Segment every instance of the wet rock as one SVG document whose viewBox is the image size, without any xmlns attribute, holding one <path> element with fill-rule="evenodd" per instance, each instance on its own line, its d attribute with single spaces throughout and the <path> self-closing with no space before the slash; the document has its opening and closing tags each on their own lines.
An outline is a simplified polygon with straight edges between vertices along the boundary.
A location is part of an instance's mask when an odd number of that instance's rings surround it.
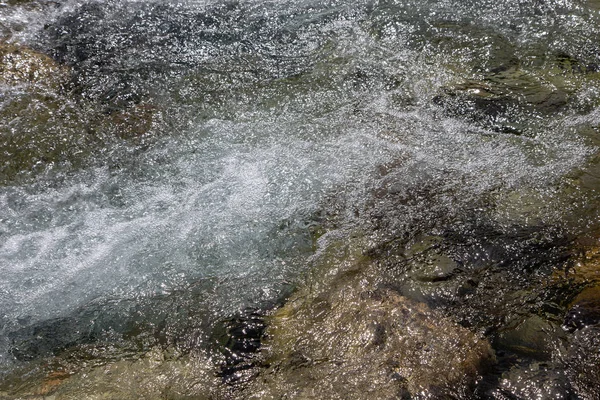
<svg viewBox="0 0 600 400">
<path fill-rule="evenodd" d="M 547 115 L 562 110 L 567 104 L 568 96 L 566 92 L 558 87 L 548 84 L 534 75 L 518 70 L 511 69 L 489 76 L 482 80 L 468 80 L 464 82 L 442 88 L 442 93 L 433 99 L 434 103 L 444 107 L 445 112 L 450 115 L 463 118 L 502 133 L 522 134 L 527 126 L 527 116 L 531 113 L 539 113 Z"/>
<path fill-rule="evenodd" d="M 564 400 L 578 398 L 561 368 L 553 368 L 550 364 L 542 362 L 534 362 L 522 365 L 515 365 L 508 371 L 502 374 L 497 388 L 491 392 L 487 398 L 500 399 L 535 399 L 533 398 Z"/>
<path fill-rule="evenodd" d="M 76 169 L 95 163 L 102 162 L 101 156 L 108 147 L 125 142 L 128 145 L 135 145 L 146 141 L 153 131 L 154 124 L 159 121 L 159 110 L 146 102 L 125 109 L 115 110 L 108 114 L 95 110 L 93 104 L 83 104 L 67 99 L 61 94 L 55 91 L 26 90 L 12 93 L 1 101 L 0 114 L 0 146 L 3 150 L 0 154 L 0 184 L 31 179 L 45 172 L 56 170 L 60 171 Z"/>
<path fill-rule="evenodd" d="M 430 395 L 439 398 L 468 398 L 469 389 L 476 381 L 481 368 L 493 359 L 489 344 L 466 329 L 455 324 L 423 304 L 408 299 L 389 289 L 376 287 L 373 266 L 366 257 L 355 256 L 354 261 L 315 276 L 292 296 L 285 305 L 275 313 L 266 332 L 266 361 L 268 365 L 243 393 L 243 398 L 264 399 L 288 397 L 294 398 L 349 399 L 370 397 L 377 398 L 425 398 Z"/>
<path fill-rule="evenodd" d="M 15 390 L 0 392 L 0 399 L 49 399 L 60 400 L 83 399 L 157 399 L 226 399 L 227 390 L 215 373 L 215 365 L 211 358 L 203 354 L 182 356 L 170 351 L 156 348 L 139 358 L 114 361 L 100 366 L 84 368 L 76 373 L 64 368 L 48 372 L 27 385 L 19 387 Z"/>
<path fill-rule="evenodd" d="M 495 334 L 494 347 L 509 351 L 539 360 L 550 360 L 555 350 L 560 347 L 561 341 L 565 339 L 565 335 L 560 326 L 538 316 L 529 316 L 525 318 L 514 318 L 508 322 Z"/>
<path fill-rule="evenodd" d="M 11 85 L 26 84 L 37 84 L 47 86 L 56 86 L 68 79 L 69 69 L 57 63 L 50 57 L 23 46 L 0 42 L 0 83 Z"/>
<path fill-rule="evenodd" d="M 567 366 L 566 370 L 572 385 L 577 391 L 580 397 L 584 399 L 595 399 L 600 398 L 600 327 L 596 326 L 588 326 L 576 332 L 571 340 L 571 346 L 568 352 Z"/>
<path fill-rule="evenodd" d="M 573 266 L 564 271 L 564 274 L 560 274 L 554 277 L 558 279 L 566 279 L 575 284 L 586 284 L 591 285 L 600 284 L 600 248 L 593 246 L 587 246 L 581 250 L 582 253 L 580 257 L 575 258 Z"/>
<path fill-rule="evenodd" d="M 564 322 L 565 327 L 571 330 L 581 329 L 587 326 L 600 324 L 600 286 L 593 286 L 585 289 L 576 296 L 566 314 Z"/>
</svg>

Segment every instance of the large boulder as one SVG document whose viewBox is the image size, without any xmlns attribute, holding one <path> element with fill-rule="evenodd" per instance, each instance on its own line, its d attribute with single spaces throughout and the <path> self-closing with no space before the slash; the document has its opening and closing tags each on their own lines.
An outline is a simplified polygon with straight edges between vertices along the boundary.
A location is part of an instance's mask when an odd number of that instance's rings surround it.
<svg viewBox="0 0 600 400">
<path fill-rule="evenodd" d="M 377 287 L 376 266 L 367 258 L 359 256 L 335 267 L 318 272 L 300 289 L 272 317 L 265 342 L 266 366 L 243 393 L 243 398 L 254 399 L 295 398 L 300 399 L 362 399 L 370 397 L 379 399 L 414 398 L 468 398 L 482 368 L 494 359 L 488 342 L 421 303 L 410 300 L 385 287 Z"/>
</svg>

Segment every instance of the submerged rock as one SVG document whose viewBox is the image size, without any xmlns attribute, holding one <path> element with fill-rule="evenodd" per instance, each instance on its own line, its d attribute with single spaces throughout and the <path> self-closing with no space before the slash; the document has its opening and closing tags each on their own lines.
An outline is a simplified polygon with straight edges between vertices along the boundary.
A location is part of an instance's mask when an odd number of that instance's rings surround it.
<svg viewBox="0 0 600 400">
<path fill-rule="evenodd" d="M 494 359 L 488 342 L 432 310 L 424 304 L 410 300 L 389 289 L 376 287 L 372 262 L 363 257 L 357 257 L 351 262 L 317 274 L 290 298 L 286 304 L 274 314 L 266 333 L 266 362 L 269 367 L 264 369 L 242 394 L 245 399 L 297 398 L 310 399 L 417 398 L 468 398 L 471 386 L 477 381 L 480 370 Z"/>
<path fill-rule="evenodd" d="M 574 265 L 565 271 L 563 275 L 558 275 L 554 277 L 557 279 L 566 279 L 575 284 L 600 285 L 600 248 L 589 246 L 583 249 L 580 257 L 576 259 Z"/>
<path fill-rule="evenodd" d="M 103 145 L 104 139 L 89 134 L 85 113 L 75 102 L 67 100 L 58 93 L 51 91 L 26 90 L 13 93 L 5 98 L 0 109 L 0 118 L 4 121 L 0 126 L 0 146 L 4 150 L 0 155 L 0 184 L 29 179 L 45 171 L 55 169 L 79 167 L 92 151 Z"/>
<path fill-rule="evenodd" d="M 549 292 L 560 292 L 564 311 L 563 328 L 565 334 L 562 342 L 565 348 L 560 350 L 554 360 L 556 364 L 560 366 L 563 377 L 567 379 L 569 386 L 579 399 L 595 399 L 600 397 L 600 326 L 600 252 L 597 245 L 580 243 L 580 247 L 575 247 L 569 268 L 559 269 L 550 277 L 550 286 L 545 289 Z"/>
<path fill-rule="evenodd" d="M 514 366 L 500 376 L 498 387 L 485 398 L 500 399 L 546 399 L 561 400 L 576 399 L 580 398 L 574 392 L 565 376 L 563 368 L 554 368 L 543 362 L 535 362 L 527 364 Z"/>
<path fill-rule="evenodd" d="M 522 60 L 516 60 L 507 66 L 503 64 L 477 75 L 467 70 L 457 71 L 456 80 L 441 87 L 438 95 L 433 98 L 433 102 L 442 107 L 447 115 L 461 118 L 477 124 L 484 128 L 503 133 L 521 134 L 531 131 L 532 126 L 539 124 L 540 117 L 547 117 L 562 112 L 595 108 L 598 104 L 588 92 L 598 89 L 598 67 L 594 64 L 578 60 L 563 53 L 554 54 L 530 55 Z"/>
<path fill-rule="evenodd" d="M 581 329 L 587 326 L 600 324 L 600 285 L 589 287 L 580 292 L 573 301 L 565 317 L 564 326 L 569 329 L 574 330 Z"/>
<path fill-rule="evenodd" d="M 152 105 L 145 103 L 134 105 L 128 108 L 116 110 L 108 114 L 95 109 L 94 105 L 67 98 L 59 90 L 31 87 L 14 91 L 0 101 L 0 144 L 3 151 L 0 155 L 0 185 L 20 181 L 26 181 L 45 172 L 70 170 L 105 161 L 101 156 L 108 149 L 117 144 L 137 145 L 145 141 L 153 130 L 155 122 L 159 120 L 159 110 Z"/>
<path fill-rule="evenodd" d="M 46 86 L 56 86 L 68 79 L 69 69 L 61 65 L 48 56 L 23 46 L 0 42 L 0 83 L 11 85 L 22 84 L 38 84 Z"/>
<path fill-rule="evenodd" d="M 202 355 L 197 355 L 180 358 L 161 351 L 152 351 L 141 359 L 133 361 L 119 361 L 73 377 L 63 385 L 54 394 L 56 400 L 63 399 L 136 399 L 142 398 L 147 399 L 214 399 L 223 398 L 225 389 L 214 372 L 214 364 L 210 359 Z"/>
<path fill-rule="evenodd" d="M 581 398 L 588 399 L 595 399 L 600 398 L 600 326 L 597 325 L 584 328 L 575 333 L 571 341 L 571 346 L 568 352 L 566 366 L 567 364 L 567 373 L 570 378 L 571 385 L 576 389 Z"/>
<path fill-rule="evenodd" d="M 202 354 L 180 356 L 164 350 L 156 349 L 139 358 L 114 361 L 98 367 L 86 368 L 76 373 L 64 368 L 46 373 L 33 383 L 15 392 L 0 392 L 0 399 L 47 399 L 60 400 L 83 399 L 112 399 L 116 400 L 137 399 L 200 399 L 204 400 L 225 398 L 227 390 L 216 375 L 213 360 Z"/>
<path fill-rule="evenodd" d="M 593 325 L 600 325 L 600 251 L 597 247 L 593 247 L 588 246 L 580 255 L 574 258 L 572 267 L 567 269 L 563 272 L 558 272 L 552 277 L 555 285 L 568 285 L 571 290 L 570 300 L 567 305 L 567 309 L 564 319 L 563 327 L 571 331 L 575 331 Z"/>
<path fill-rule="evenodd" d="M 128 102 L 112 107 L 102 106 L 80 95 L 78 84 L 71 79 L 73 68 L 60 63 L 48 56 L 26 46 L 0 41 L 0 122 L 0 173 L 0 185 L 29 180 L 45 172 L 75 169 L 102 161 L 99 156 L 112 146 L 123 144 L 137 146 L 146 140 L 160 118 L 160 110 L 150 99 Z"/>
<path fill-rule="evenodd" d="M 59 64 L 49 57 L 24 46 L 0 42 L 0 84 L 3 95 L 0 100 L 0 146 L 3 150 L 0 156 L 0 184 L 4 184 L 59 163 L 71 162 L 72 156 L 81 152 L 82 142 L 88 142 L 90 138 L 83 135 L 77 139 L 73 138 L 73 132 L 82 131 L 81 111 L 73 102 L 66 99 L 61 95 L 61 87 L 69 78 L 69 69 Z"/>
<path fill-rule="evenodd" d="M 560 345 L 560 341 L 564 339 L 564 334 L 560 328 L 560 326 L 538 316 L 529 316 L 525 318 L 514 318 L 496 333 L 495 338 L 495 347 L 538 360 L 551 360 L 554 352 Z"/>
<path fill-rule="evenodd" d="M 31 3 L 35 1 L 33 0 L 7 0 L 7 4 L 13 6 L 17 5 L 21 5 Z"/>
<path fill-rule="evenodd" d="M 444 107 L 446 114 L 463 118 L 499 132 L 505 133 L 522 134 L 527 126 L 526 116 L 531 113 L 549 114 L 559 111 L 567 105 L 567 92 L 552 86 L 534 76 L 518 70 L 509 70 L 489 77 L 481 81 L 471 80 L 442 88 L 442 93 L 434 98 L 434 103 Z"/>
</svg>

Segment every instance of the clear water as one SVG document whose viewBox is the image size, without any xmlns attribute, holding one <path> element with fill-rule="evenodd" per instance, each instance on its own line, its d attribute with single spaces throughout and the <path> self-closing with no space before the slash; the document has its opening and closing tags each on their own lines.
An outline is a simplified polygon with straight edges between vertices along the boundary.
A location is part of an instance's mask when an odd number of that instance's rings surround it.
<svg viewBox="0 0 600 400">
<path fill-rule="evenodd" d="M 86 329 L 95 320 L 85 313 L 110 314 L 101 330 L 117 330 L 131 315 L 130 304 L 153 304 L 202 283 L 202 307 L 210 321 L 279 299 L 309 265 L 308 261 L 327 240 L 317 240 L 318 233 L 373 228 L 369 216 L 390 207 L 375 194 L 382 188 L 393 193 L 410 193 L 430 186 L 431 198 L 406 203 L 381 235 L 398 235 L 415 230 L 436 206 L 465 217 L 467 204 L 483 204 L 483 211 L 500 229 L 514 225 L 570 223 L 575 231 L 594 222 L 577 222 L 575 206 L 562 198 L 561 187 L 589 163 L 598 143 L 590 128 L 598 125 L 599 80 L 593 78 L 598 61 L 599 15 L 591 5 L 580 1 L 349 1 L 312 2 L 262 1 L 99 1 L 35 2 L 19 6 L 0 5 L 0 19 L 9 41 L 32 46 L 73 69 L 69 90 L 1 85 L 0 106 L 6 111 L 26 91 L 49 90 L 59 107 L 46 129 L 26 137 L 34 152 L 44 152 L 47 131 L 66 144 L 51 156 L 19 165 L 0 188 L 0 364 L 4 373 L 38 353 L 28 349 L 25 357 L 15 356 L 14 344 L 27 339 L 34 327 L 76 315 L 72 330 Z M 569 102 L 558 110 L 514 105 L 498 117 L 473 121 L 433 101 L 447 88 L 511 68 L 514 58 L 541 88 L 555 90 L 560 73 Z M 151 104 L 152 122 L 142 135 L 119 137 L 119 125 L 107 117 L 124 109 L 135 113 L 140 104 Z M 0 121 L 0 135 L 23 135 L 37 122 L 6 118 Z M 577 61 L 580 71 L 553 72 L 564 53 Z M 113 303 L 127 303 L 126 311 L 107 310 Z M 519 125 L 518 135 L 504 130 L 504 123 Z M 533 200 L 531 208 L 523 212 L 521 195 Z M 55 349 L 49 344 L 38 352 L 44 356 Z"/>
</svg>

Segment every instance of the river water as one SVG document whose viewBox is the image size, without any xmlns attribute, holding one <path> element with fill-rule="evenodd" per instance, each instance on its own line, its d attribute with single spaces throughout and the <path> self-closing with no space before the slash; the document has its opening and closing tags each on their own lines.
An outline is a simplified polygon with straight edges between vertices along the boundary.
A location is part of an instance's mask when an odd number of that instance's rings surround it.
<svg viewBox="0 0 600 400">
<path fill-rule="evenodd" d="M 147 348 L 158 342 L 191 347 L 209 345 L 213 324 L 249 310 L 268 309 L 287 295 L 331 238 L 360 230 L 376 246 L 390 238 L 411 237 L 413 232 L 452 226 L 463 243 L 481 234 L 471 222 L 480 217 L 492 232 L 527 232 L 493 244 L 504 257 L 535 235 L 551 248 L 556 237 L 593 236 L 597 225 L 595 164 L 600 98 L 600 28 L 597 2 L 578 0 L 518 1 L 359 1 L 48 1 L 0 3 L 0 17 L 5 39 L 48 55 L 69 70 L 69 78 L 58 88 L 36 83 L 1 84 L 0 89 L 2 161 L 0 196 L 0 362 L 2 374 L 81 343 L 119 342 L 125 353 Z M 477 267 L 495 257 L 460 256 Z"/>
</svg>

